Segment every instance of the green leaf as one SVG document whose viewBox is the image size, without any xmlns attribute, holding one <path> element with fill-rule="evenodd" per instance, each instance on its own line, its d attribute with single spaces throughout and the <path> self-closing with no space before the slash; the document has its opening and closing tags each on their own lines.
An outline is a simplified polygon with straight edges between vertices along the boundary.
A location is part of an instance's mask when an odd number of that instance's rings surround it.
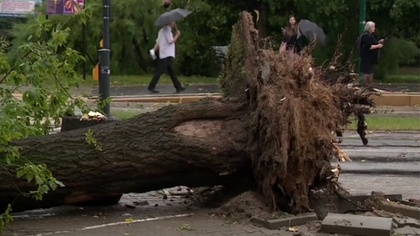
<svg viewBox="0 0 420 236">
<path fill-rule="evenodd" d="M 17 176 L 19 178 L 20 178 L 24 176 L 26 174 L 24 169 L 20 169 L 19 171 L 18 169 Z"/>
</svg>

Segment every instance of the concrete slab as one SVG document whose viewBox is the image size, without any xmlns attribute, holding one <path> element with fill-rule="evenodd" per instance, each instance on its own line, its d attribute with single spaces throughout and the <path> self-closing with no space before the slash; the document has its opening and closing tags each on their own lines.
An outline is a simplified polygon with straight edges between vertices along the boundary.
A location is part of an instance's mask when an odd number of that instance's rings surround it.
<svg viewBox="0 0 420 236">
<path fill-rule="evenodd" d="M 409 227 L 419 228 L 420 230 L 420 221 L 416 219 L 410 218 L 406 218 L 406 219 L 394 217 L 393 220 L 397 225 L 398 227 L 411 226 Z"/>
<path fill-rule="evenodd" d="M 387 236 L 391 235 L 393 225 L 391 224 L 393 223 L 391 218 L 374 217 L 354 215 L 334 214 L 329 213 L 322 222 L 320 231 L 326 233 L 343 234 L 363 236 Z"/>
<path fill-rule="evenodd" d="M 420 220 L 420 207 L 417 207 L 409 206 L 393 202 L 379 201 L 377 201 L 375 205 L 379 210 L 382 210 L 387 211 L 393 213 L 397 213 L 416 219 Z"/>
<path fill-rule="evenodd" d="M 410 106 L 420 106 L 420 96 L 411 96 L 410 99 Z"/>
<path fill-rule="evenodd" d="M 413 236 L 417 236 L 420 235 L 420 230 L 415 228 L 413 228 L 409 226 L 403 226 L 405 227 L 395 229 L 394 232 L 395 235 Z"/>
<path fill-rule="evenodd" d="M 335 213 L 345 213 L 353 211 L 360 209 L 356 204 L 360 205 L 361 206 L 365 201 L 365 200 L 369 199 L 371 195 L 355 195 L 346 199 L 335 196 L 328 200 L 332 200 L 331 201 L 334 206 L 334 211 L 330 211 L 328 212 Z M 330 204 L 329 203 L 327 199 L 323 198 L 321 199 L 311 199 L 310 205 L 315 208 L 315 206 L 326 205 Z M 402 194 L 384 194 L 384 198 L 386 198 L 392 200 L 401 200 L 402 198 Z"/>
<path fill-rule="evenodd" d="M 380 96 L 374 98 L 374 100 L 376 104 L 380 104 L 383 106 L 405 106 L 410 105 L 410 96 L 406 95 L 398 95 L 384 94 Z"/>
<path fill-rule="evenodd" d="M 270 220 L 266 220 L 258 218 L 255 217 L 251 219 L 251 222 L 257 225 L 263 226 L 263 227 L 274 230 L 276 229 L 280 229 L 284 227 L 292 227 L 306 224 L 306 223 L 317 220 L 317 218 L 316 214 L 308 214 L 306 215 L 294 216 L 290 217 L 275 219 Z"/>
</svg>

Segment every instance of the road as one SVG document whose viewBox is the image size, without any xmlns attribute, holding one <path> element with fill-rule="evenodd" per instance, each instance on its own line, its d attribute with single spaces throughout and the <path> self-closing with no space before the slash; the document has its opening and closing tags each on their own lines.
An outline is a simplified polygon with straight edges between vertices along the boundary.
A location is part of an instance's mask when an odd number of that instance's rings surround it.
<svg viewBox="0 0 420 236">
<path fill-rule="evenodd" d="M 376 83 L 373 87 L 383 90 L 393 92 L 420 92 L 420 84 L 414 84 L 416 83 L 408 84 L 396 84 L 380 83 Z M 112 96 L 142 95 L 148 95 L 147 86 L 127 86 L 125 87 L 111 87 L 110 91 Z M 215 93 L 220 93 L 219 86 L 216 84 L 205 84 L 203 85 L 190 85 L 184 93 L 192 94 Z M 160 95 L 171 95 L 175 93 L 175 89 L 172 85 L 162 84 L 158 84 L 157 89 L 160 93 Z M 98 88 L 94 87 L 90 93 L 94 96 L 98 96 Z"/>
<path fill-rule="evenodd" d="M 57 235 L 86 236 L 84 235 L 99 236 L 129 235 L 150 236 L 207 235 L 242 235 L 246 236 L 275 235 L 293 235 L 289 232 L 277 230 L 272 231 L 246 224 L 228 222 L 219 218 L 211 217 L 205 209 L 199 209 L 189 205 L 183 198 L 173 195 L 166 200 L 162 200 L 162 195 L 156 192 L 141 194 L 125 194 L 118 205 L 109 207 L 91 207 L 87 208 L 69 207 L 59 207 L 53 209 L 16 213 L 14 222 L 7 229 L 4 235 L 17 236 L 36 236 Z M 351 192 L 357 194 L 368 194 L 374 191 L 381 191 L 388 194 L 397 193 L 403 194 L 403 198 L 420 198 L 420 133 L 375 133 L 370 135 L 370 144 L 366 147 L 362 145 L 360 140 L 356 133 L 349 132 L 344 134 L 344 140 L 341 146 L 354 161 L 340 164 L 344 172 L 340 176 L 340 182 Z M 146 203 L 134 208 L 125 207 L 126 204 L 133 204 L 134 201 Z"/>
</svg>

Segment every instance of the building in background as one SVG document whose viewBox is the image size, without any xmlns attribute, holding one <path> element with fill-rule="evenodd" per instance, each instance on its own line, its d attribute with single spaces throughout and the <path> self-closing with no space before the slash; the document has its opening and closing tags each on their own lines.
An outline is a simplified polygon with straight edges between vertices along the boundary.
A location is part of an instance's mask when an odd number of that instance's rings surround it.
<svg viewBox="0 0 420 236">
<path fill-rule="evenodd" d="M 23 17 L 29 14 L 31 15 L 33 14 L 37 14 L 37 11 L 42 4 L 42 0 L 1 0 L 0 3 L 0 17 Z"/>
</svg>

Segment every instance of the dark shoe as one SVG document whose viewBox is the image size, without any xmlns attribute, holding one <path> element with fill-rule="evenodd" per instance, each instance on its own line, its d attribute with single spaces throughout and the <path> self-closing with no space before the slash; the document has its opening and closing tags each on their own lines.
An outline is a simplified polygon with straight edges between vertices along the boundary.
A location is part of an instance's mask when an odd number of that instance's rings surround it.
<svg viewBox="0 0 420 236">
<path fill-rule="evenodd" d="M 154 89 L 148 89 L 149 92 L 153 94 L 156 94 L 160 92 Z"/>
<path fill-rule="evenodd" d="M 184 87 L 180 87 L 182 88 L 176 89 L 176 93 L 180 93 L 186 90 L 186 88 Z"/>
</svg>

